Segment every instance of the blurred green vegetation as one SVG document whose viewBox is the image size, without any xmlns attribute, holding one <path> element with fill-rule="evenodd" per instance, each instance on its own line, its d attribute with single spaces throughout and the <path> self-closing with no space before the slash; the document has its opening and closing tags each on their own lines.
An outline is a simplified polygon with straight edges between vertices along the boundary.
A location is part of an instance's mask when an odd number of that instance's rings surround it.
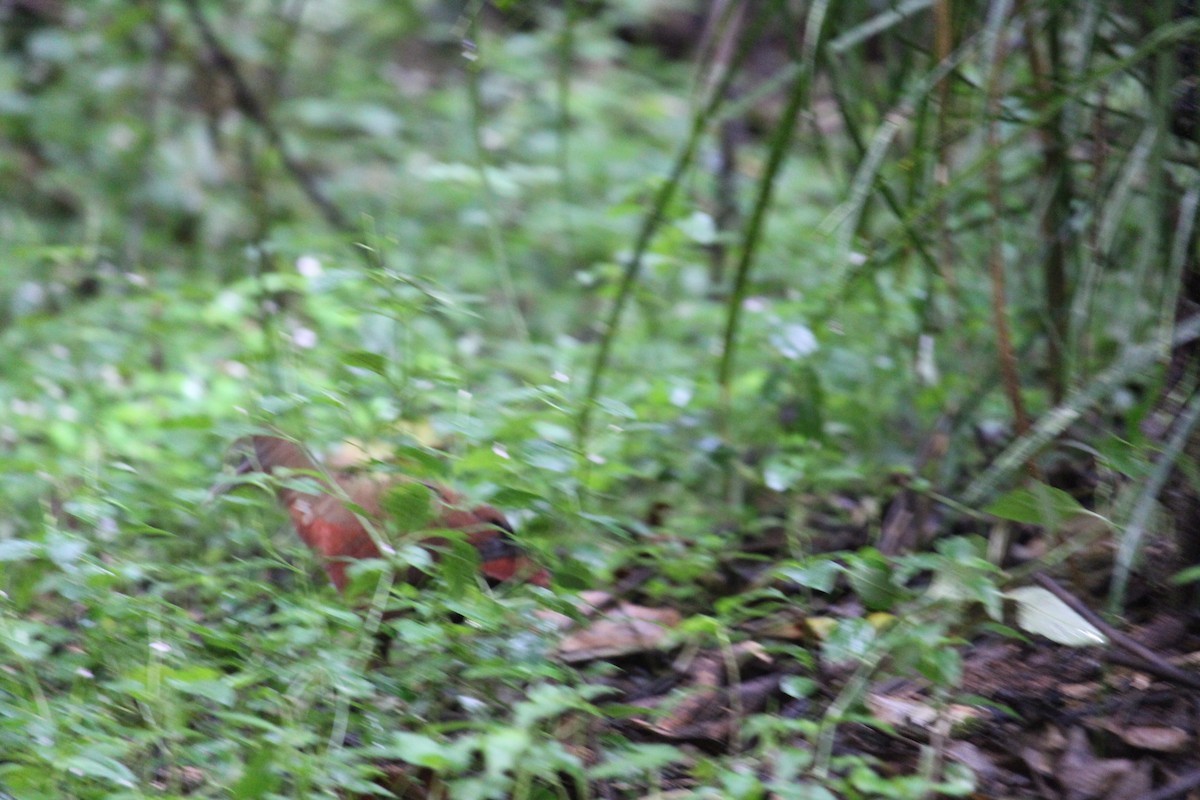
<svg viewBox="0 0 1200 800">
<path fill-rule="evenodd" d="M 441 776 L 443 798 L 644 797 L 678 784 L 697 797 L 915 797 L 970 789 L 959 767 L 886 780 L 871 757 L 829 753 L 836 726 L 866 713 L 849 688 L 807 725 L 768 713 L 747 719 L 745 746 L 718 755 L 620 736 L 594 678 L 547 655 L 555 637 L 533 609 L 567 609 L 572 589 L 609 587 L 638 564 L 655 570 L 639 599 L 680 608 L 692 624 L 680 641 L 729 643 L 739 621 L 784 600 L 766 577 L 732 598 L 714 587 L 732 555 L 772 527 L 788 541 L 769 575 L 812 592 L 850 591 L 872 610 L 913 611 L 916 626 L 881 635 L 853 617 L 829 647 L 876 670 L 917 671 L 949 694 L 962 678 L 953 648 L 973 623 L 966 606 L 994 604 L 1001 574 L 965 539 L 904 568 L 882 557 L 886 508 L 905 492 L 935 500 L 971 497 L 956 533 L 988 534 L 976 512 L 997 494 L 1085 453 L 1100 482 L 1083 502 L 1122 526 L 1146 486 L 1156 442 L 1141 423 L 1156 407 L 1184 276 L 1194 267 L 1198 126 L 1185 83 L 1200 24 L 1168 3 L 1137 11 L 1120 4 L 1032 0 L 1015 3 L 467 3 L 379 0 L 95 1 L 17 0 L 0 4 L 0 590 L 0 797 L 328 797 L 370 793 L 379 763 L 395 759 Z M 263 493 L 213 494 L 236 438 L 267 426 L 326 452 L 348 439 L 438 456 L 448 480 L 513 517 L 522 542 L 560 577 L 554 592 L 397 587 L 399 655 L 383 670 L 363 671 L 371 644 L 352 605 L 336 595 Z M 954 610 L 930 612 L 910 582 L 921 571 L 954 575 L 967 587 Z M 818 554 L 813 543 L 841 524 L 861 532 L 853 553 Z M 670 509 L 665 535 L 646 522 L 656 503 Z M 1115 386 L 1095 382 L 1136 352 Z M 923 532 L 899 550 L 923 550 Z"/>
</svg>

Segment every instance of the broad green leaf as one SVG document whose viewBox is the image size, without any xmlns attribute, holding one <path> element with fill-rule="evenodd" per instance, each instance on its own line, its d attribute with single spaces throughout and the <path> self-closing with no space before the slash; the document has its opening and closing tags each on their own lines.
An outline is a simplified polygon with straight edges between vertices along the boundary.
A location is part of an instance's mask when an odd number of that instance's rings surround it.
<svg viewBox="0 0 1200 800">
<path fill-rule="evenodd" d="M 281 779 L 273 768 L 276 757 L 276 749 L 270 745 L 258 749 L 246 760 L 241 777 L 230 789 L 231 796 L 237 800 L 257 800 L 268 796 L 278 790 Z"/>
<path fill-rule="evenodd" d="M 825 593 L 832 591 L 838 577 L 843 571 L 843 567 L 831 558 L 818 556 L 797 564 L 784 566 L 777 570 L 778 575 L 802 586 Z"/>
<path fill-rule="evenodd" d="M 487 775 L 494 777 L 511 773 L 531 746 L 531 739 L 528 731 L 512 728 L 498 728 L 483 736 L 482 747 Z"/>
<path fill-rule="evenodd" d="M 453 538 L 443 548 L 445 554 L 441 563 L 441 573 L 445 580 L 448 588 L 453 596 L 460 596 L 472 586 L 479 571 L 481 560 L 477 549 L 462 538 Z"/>
<path fill-rule="evenodd" d="M 341 360 L 343 364 L 350 367 L 364 369 L 379 375 L 386 375 L 387 365 L 387 360 L 379 354 L 367 351 L 353 351 L 342 356 Z"/>
<path fill-rule="evenodd" d="M 437 771 L 442 771 L 455 766 L 448 757 L 449 751 L 446 744 L 427 736 L 408 732 L 393 732 L 391 744 L 383 748 L 383 756 L 399 759 L 414 765 L 428 767 Z"/>
<path fill-rule="evenodd" d="M 988 514 L 1020 523 L 1039 525 L 1054 529 L 1076 515 L 1090 513 L 1077 500 L 1065 491 L 1043 484 L 1037 484 L 1029 487 L 1023 487 L 1006 493 L 983 510 Z"/>
<path fill-rule="evenodd" d="M 69 772 L 110 782 L 120 786 L 131 787 L 135 785 L 136 777 L 126 766 L 112 758 L 98 754 L 78 754 L 61 759 L 60 766 Z"/>
<path fill-rule="evenodd" d="M 415 482 L 404 482 L 396 485 L 387 490 L 381 499 L 381 505 L 399 532 L 408 533 L 423 530 L 431 524 L 435 516 L 432 490 L 423 484 Z"/>
</svg>

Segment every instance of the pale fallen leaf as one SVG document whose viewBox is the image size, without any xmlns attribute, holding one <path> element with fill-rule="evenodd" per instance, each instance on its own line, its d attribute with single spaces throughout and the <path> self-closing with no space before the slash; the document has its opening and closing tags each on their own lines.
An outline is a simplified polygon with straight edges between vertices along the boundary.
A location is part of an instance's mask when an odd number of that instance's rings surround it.
<svg viewBox="0 0 1200 800">
<path fill-rule="evenodd" d="M 1161 726 L 1134 726 L 1122 727 L 1110 719 L 1104 727 L 1126 743 L 1136 748 L 1157 752 L 1176 753 L 1186 751 L 1192 738 L 1187 732 L 1177 727 Z"/>
<path fill-rule="evenodd" d="M 1109 641 L 1105 635 L 1056 596 L 1044 588 L 1031 586 L 1018 588 L 1006 593 L 1006 597 L 1017 603 L 1017 625 L 1025 631 L 1043 636 L 1060 644 L 1078 647 L 1104 645 Z"/>
<path fill-rule="evenodd" d="M 659 648 L 670 631 L 680 623 L 682 615 L 675 609 L 651 608 L 622 603 L 605 617 L 594 622 L 583 629 L 563 639 L 558 648 L 559 655 L 567 662 L 572 663 L 649 651 Z"/>
<path fill-rule="evenodd" d="M 1081 727 L 1071 728 L 1068 734 L 1068 747 L 1057 763 L 1056 779 L 1065 790 L 1068 800 L 1089 800 L 1106 796 L 1134 770 L 1134 762 L 1128 759 L 1110 759 L 1098 758 L 1093 753 L 1085 731 Z"/>
<path fill-rule="evenodd" d="M 897 728 L 909 728 L 914 727 L 926 730 L 930 729 L 940 720 L 948 721 L 954 727 L 979 717 L 979 710 L 969 706 L 954 704 L 940 708 L 915 700 L 871 693 L 864 700 L 873 715 Z"/>
</svg>

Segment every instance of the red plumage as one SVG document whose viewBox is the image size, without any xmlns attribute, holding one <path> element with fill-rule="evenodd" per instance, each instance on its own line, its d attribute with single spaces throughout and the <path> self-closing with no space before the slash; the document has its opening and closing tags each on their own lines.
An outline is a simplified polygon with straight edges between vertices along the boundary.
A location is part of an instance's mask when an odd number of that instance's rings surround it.
<svg viewBox="0 0 1200 800">
<path fill-rule="evenodd" d="M 386 491 L 400 483 L 418 483 L 409 478 L 396 475 L 382 477 L 366 475 L 329 474 L 338 487 L 335 491 L 324 477 L 318 480 L 324 490 L 319 495 L 281 486 L 277 493 L 301 539 L 322 558 L 323 567 L 338 590 L 344 590 L 347 581 L 346 570 L 351 560 L 380 557 L 380 550 L 360 518 L 342 499 L 347 498 L 370 522 L 381 523 L 387 519 L 382 504 Z M 425 527 L 430 530 L 461 530 L 481 555 L 481 573 L 492 583 L 516 579 L 540 586 L 548 586 L 549 574 L 525 555 L 511 538 L 512 529 L 502 514 L 490 505 L 464 506 L 462 497 L 452 490 L 438 485 L 423 483 L 434 495 L 434 519 Z M 280 468 L 310 472 L 317 476 L 325 474 L 300 446 L 281 437 L 255 436 L 249 439 L 251 451 L 239 472 L 259 470 L 272 475 Z M 434 534 L 421 542 L 437 556 L 437 548 L 447 542 Z M 408 578 L 416 580 L 415 570 Z"/>
</svg>

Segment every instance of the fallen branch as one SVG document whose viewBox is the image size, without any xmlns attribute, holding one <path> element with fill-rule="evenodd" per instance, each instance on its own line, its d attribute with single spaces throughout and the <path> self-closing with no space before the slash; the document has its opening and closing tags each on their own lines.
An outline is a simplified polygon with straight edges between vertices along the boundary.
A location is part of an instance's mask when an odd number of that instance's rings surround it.
<svg viewBox="0 0 1200 800">
<path fill-rule="evenodd" d="M 1158 654 L 1110 625 L 1088 606 L 1052 579 L 1043 574 L 1036 574 L 1033 580 L 1060 599 L 1092 625 L 1103 633 L 1112 643 L 1137 659 L 1141 664 L 1142 669 L 1157 676 L 1194 689 L 1200 689 L 1200 676 L 1180 669 L 1169 663 Z"/>
</svg>

